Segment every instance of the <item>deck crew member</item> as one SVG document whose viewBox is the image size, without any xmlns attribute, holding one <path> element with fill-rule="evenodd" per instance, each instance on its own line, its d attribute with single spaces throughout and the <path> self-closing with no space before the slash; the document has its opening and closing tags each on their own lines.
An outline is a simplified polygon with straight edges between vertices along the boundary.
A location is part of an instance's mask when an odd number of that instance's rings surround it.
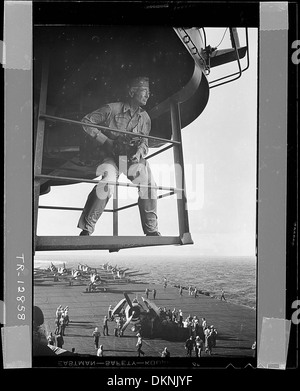
<svg viewBox="0 0 300 391">
<path fill-rule="evenodd" d="M 97 351 L 97 356 L 102 357 L 103 357 L 103 351 L 104 353 L 103 346 L 104 345 L 100 345 Z"/>
<path fill-rule="evenodd" d="M 146 288 L 145 293 L 148 300 L 149 294 L 149 290 L 150 289 Z"/>
<path fill-rule="evenodd" d="M 179 327 L 183 327 L 183 313 L 181 309 L 179 309 Z"/>
<path fill-rule="evenodd" d="M 62 348 L 64 343 L 64 340 L 62 334 L 58 334 L 56 337 L 56 345 L 58 348 Z"/>
<path fill-rule="evenodd" d="M 205 352 L 210 354 L 211 352 L 211 338 L 209 338 L 211 335 L 211 331 L 210 329 L 206 327 L 204 330 L 205 342 Z"/>
<path fill-rule="evenodd" d="M 222 300 L 226 301 L 224 289 L 223 291 L 222 289 L 221 294 L 220 300 L 222 301 Z"/>
<path fill-rule="evenodd" d="M 203 349 L 203 340 L 198 336 L 196 336 L 195 343 L 195 347 L 196 357 L 201 357 L 201 353 Z"/>
<path fill-rule="evenodd" d="M 156 186 L 149 164 L 145 157 L 148 152 L 148 139 L 140 136 L 135 138 L 127 135 L 123 135 L 113 131 L 101 130 L 90 125 L 96 124 L 119 130 L 132 132 L 138 135 L 149 135 L 151 128 L 151 121 L 149 115 L 141 106 L 145 106 L 149 97 L 149 79 L 145 77 L 139 77 L 132 80 L 128 86 L 128 101 L 108 104 L 85 116 L 82 121 L 90 126 L 83 126 L 84 130 L 102 146 L 101 150 L 103 154 L 95 175 L 102 178 L 89 195 L 78 223 L 78 228 L 82 229 L 80 236 L 90 235 L 94 232 L 95 226 L 114 190 L 114 186 L 105 182 L 116 182 L 119 175 L 123 173 L 134 183 L 139 185 Z M 157 218 L 157 190 L 149 187 L 140 186 L 138 192 L 139 196 L 138 203 L 143 231 L 148 236 L 159 236 Z"/>
<path fill-rule="evenodd" d="M 50 345 L 54 345 L 55 343 L 55 338 L 52 333 L 53 332 L 50 332 L 47 338 L 48 344 Z"/>
<path fill-rule="evenodd" d="M 108 312 L 108 318 L 110 322 L 112 319 L 112 315 L 113 309 L 112 305 L 109 305 Z"/>
<path fill-rule="evenodd" d="M 179 295 L 182 296 L 183 294 L 183 288 L 180 284 L 179 291 Z"/>
<path fill-rule="evenodd" d="M 122 317 L 120 316 L 116 318 L 116 326 L 114 335 L 117 336 L 121 337 L 123 334 L 122 329 L 124 322 Z"/>
<path fill-rule="evenodd" d="M 166 348 L 168 347 L 165 347 L 161 354 L 162 359 L 163 358 L 167 358 L 170 357 L 170 353 L 168 349 Z"/>
<path fill-rule="evenodd" d="M 92 334 L 92 335 L 94 339 L 95 350 L 96 349 L 98 349 L 99 343 L 100 333 L 97 326 L 96 328 L 95 326 L 95 329 Z"/>
<path fill-rule="evenodd" d="M 206 337 L 206 352 L 210 355 L 212 354 L 213 342 L 213 338 L 212 331 L 209 331 L 209 332 Z"/>
<path fill-rule="evenodd" d="M 103 323 L 103 333 L 104 337 L 106 334 L 106 336 L 110 335 L 108 333 L 108 320 L 107 316 L 104 316 Z"/>
<path fill-rule="evenodd" d="M 174 323 L 177 319 L 177 312 L 175 307 L 172 311 L 172 321 L 174 321 Z"/>
<path fill-rule="evenodd" d="M 191 357 L 192 356 L 192 352 L 194 345 L 193 337 L 191 335 L 190 338 L 186 340 L 185 347 L 187 352 L 187 356 Z"/>
<path fill-rule="evenodd" d="M 69 324 L 69 308 L 67 305 L 64 309 L 63 314 L 64 312 L 64 317 L 66 326 L 70 325 Z"/>
<path fill-rule="evenodd" d="M 57 317 L 55 320 L 55 329 L 54 333 L 55 335 L 59 334 L 59 320 Z"/>
<path fill-rule="evenodd" d="M 152 291 L 153 295 L 153 299 L 155 300 L 157 291 L 155 290 L 157 289 L 153 289 Z"/>
<path fill-rule="evenodd" d="M 56 318 L 59 320 L 62 313 L 62 307 L 60 304 L 57 308 L 56 313 Z"/>
<path fill-rule="evenodd" d="M 145 354 L 142 350 L 141 347 L 142 349 L 142 342 L 143 344 L 142 338 L 139 332 L 137 335 L 138 339 L 136 344 L 138 355 L 139 358 L 142 353 L 143 357 Z"/>
<path fill-rule="evenodd" d="M 163 284 L 165 290 L 167 286 L 167 280 L 164 276 L 164 279 Z"/>
<path fill-rule="evenodd" d="M 59 335 L 60 333 L 63 337 L 65 334 L 66 323 L 65 318 L 63 312 L 62 314 L 59 321 Z"/>
<path fill-rule="evenodd" d="M 211 331 L 212 341 L 212 347 L 216 347 L 217 333 L 217 332 L 216 328 L 212 325 L 210 327 Z"/>
</svg>

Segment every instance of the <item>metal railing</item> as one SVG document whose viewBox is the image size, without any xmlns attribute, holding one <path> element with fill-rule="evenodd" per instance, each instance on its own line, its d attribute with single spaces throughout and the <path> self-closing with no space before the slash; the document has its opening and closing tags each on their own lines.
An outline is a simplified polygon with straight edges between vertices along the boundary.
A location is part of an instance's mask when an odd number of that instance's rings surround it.
<svg viewBox="0 0 300 391">
<path fill-rule="evenodd" d="M 166 190 L 171 191 L 177 193 L 183 192 L 185 190 L 181 188 L 166 187 L 164 186 L 152 186 L 140 184 L 122 182 L 106 181 L 102 179 L 101 182 L 102 183 L 109 185 L 128 187 L 143 188 L 149 188 L 159 190 Z M 38 174 L 38 175 L 34 176 L 39 179 L 59 180 L 68 182 L 72 182 L 77 181 L 75 182 L 95 183 L 95 184 L 99 183 L 99 180 L 86 179 L 82 178 L 66 177 L 51 175 Z"/>
<path fill-rule="evenodd" d="M 171 140 L 153 136 L 139 134 L 95 124 L 89 124 L 85 122 L 45 114 L 40 114 L 39 118 L 52 121 L 58 121 L 78 125 L 95 127 L 96 128 L 128 135 L 134 137 L 140 137 L 169 143 L 171 144 L 146 157 L 145 159 L 149 159 L 171 148 L 175 145 L 181 145 L 180 141 Z M 133 183 L 106 181 L 101 178 L 101 183 L 115 186 L 139 188 L 150 188 L 152 189 L 168 191 L 169 192 L 158 196 L 157 199 L 161 199 L 172 195 L 185 192 L 183 188 L 179 188 L 162 186 L 153 186 Z M 100 180 L 94 179 L 90 179 L 42 174 L 36 174 L 35 179 L 40 179 L 69 182 L 88 183 L 98 184 Z M 39 209 L 65 210 L 72 211 L 82 211 L 84 208 L 72 207 L 63 207 L 55 206 L 39 205 Z M 138 203 L 133 203 L 119 208 L 109 209 L 105 209 L 104 212 L 118 212 L 138 205 Z"/>
<path fill-rule="evenodd" d="M 176 144 L 180 144 L 180 142 L 172 140 L 142 134 L 138 133 L 135 133 L 128 131 L 121 130 L 91 123 L 90 124 L 85 122 L 63 118 L 45 114 L 41 114 L 40 117 L 42 119 L 71 123 L 88 127 L 93 127 L 99 129 L 105 130 L 122 134 L 128 135 L 132 137 L 138 137 L 150 139 L 167 143 Z"/>
<path fill-rule="evenodd" d="M 84 210 L 82 209 L 84 208 L 75 207 L 55 206 L 40 205 L 39 208 L 42 209 L 61 210 L 80 211 Z M 115 212 L 127 209 L 131 207 L 138 206 L 138 203 L 132 203 L 116 209 L 105 209 L 104 212 Z M 175 192 L 171 191 L 171 192 L 160 195 L 158 195 L 158 199 L 164 198 L 175 194 Z"/>
<path fill-rule="evenodd" d="M 243 72 L 247 70 L 248 69 L 250 64 L 249 57 L 249 53 L 248 32 L 248 28 L 245 28 L 246 34 L 246 45 L 247 51 L 246 49 L 247 57 L 247 62 L 246 66 L 242 69 L 238 51 L 239 48 L 237 47 L 236 42 L 234 38 L 232 39 L 233 47 L 235 53 L 239 71 L 219 78 L 211 81 L 209 83 L 210 87 L 209 88 L 211 89 L 231 82 L 240 78 Z M 230 78 L 237 75 L 238 76 L 228 80 L 214 85 L 210 85 L 217 82 L 223 80 Z M 232 35 L 232 29 L 230 29 Z"/>
</svg>

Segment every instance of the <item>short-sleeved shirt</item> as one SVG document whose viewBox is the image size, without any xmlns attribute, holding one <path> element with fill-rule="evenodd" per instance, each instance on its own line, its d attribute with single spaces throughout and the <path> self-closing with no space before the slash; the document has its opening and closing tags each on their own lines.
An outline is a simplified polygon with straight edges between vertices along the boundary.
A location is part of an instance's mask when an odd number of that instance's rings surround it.
<svg viewBox="0 0 300 391">
<path fill-rule="evenodd" d="M 93 334 L 94 339 L 95 338 L 99 338 L 100 336 L 100 332 L 98 331 L 94 331 Z"/>
<path fill-rule="evenodd" d="M 185 342 L 187 343 L 185 344 L 188 349 L 192 349 L 194 344 L 193 340 L 189 339 Z"/>
<path fill-rule="evenodd" d="M 196 343 L 196 345 L 198 349 L 202 349 L 203 347 L 203 341 L 201 340 L 197 340 Z"/>
<path fill-rule="evenodd" d="M 147 112 L 140 107 L 133 113 L 129 104 L 121 102 L 107 104 L 100 108 L 85 116 L 81 121 L 90 124 L 97 124 L 114 129 L 127 131 L 140 134 L 149 135 L 151 128 L 151 121 Z M 95 128 L 91 126 L 83 126 L 83 128 L 87 134 L 94 138 L 102 145 L 109 138 L 114 140 L 121 134 L 116 132 Z M 142 138 L 139 146 L 144 158 L 148 152 L 148 142 L 147 138 Z"/>
</svg>

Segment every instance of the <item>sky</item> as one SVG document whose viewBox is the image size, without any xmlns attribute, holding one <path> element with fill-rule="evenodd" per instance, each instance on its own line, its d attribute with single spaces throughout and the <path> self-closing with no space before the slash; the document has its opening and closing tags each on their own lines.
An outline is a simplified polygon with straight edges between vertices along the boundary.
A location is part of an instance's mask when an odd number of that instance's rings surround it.
<svg viewBox="0 0 300 391">
<path fill-rule="evenodd" d="M 152 248 L 125 249 L 126 254 L 139 254 L 148 251 L 152 254 L 226 256 L 256 256 L 256 206 L 257 138 L 257 29 L 249 29 L 249 44 L 250 66 L 239 79 L 230 83 L 211 89 L 208 103 L 202 114 L 197 119 L 182 130 L 190 230 L 194 244 L 186 246 L 163 246 Z M 76 226 L 81 212 L 44 210 L 39 209 L 38 235 L 56 235 L 77 236 L 80 231 Z M 92 188 L 93 184 L 78 184 L 74 185 L 52 187 L 51 192 L 40 197 L 40 205 L 49 205 L 83 207 L 88 194 Z M 158 200 L 159 231 L 164 235 L 178 235 L 177 205 L 175 196 Z M 170 149 L 149 161 L 157 184 L 168 186 L 175 186 L 173 166 L 173 151 Z M 119 235 L 143 235 L 138 211 L 136 207 L 120 212 Z M 231 47 L 228 30 L 224 36 L 225 28 L 206 28 L 207 43 L 214 47 L 224 38 L 218 49 Z M 96 226 L 94 235 L 112 235 L 112 213 L 104 213 Z M 235 62 L 211 69 L 209 81 L 237 71 L 238 67 Z M 136 189 L 119 188 L 120 206 L 137 201 Z M 245 43 L 245 29 L 238 29 L 241 46 Z M 122 175 L 119 181 L 126 182 L 126 177 Z M 112 200 L 106 207 L 112 208 Z M 245 59 L 241 63 L 245 67 Z"/>
</svg>

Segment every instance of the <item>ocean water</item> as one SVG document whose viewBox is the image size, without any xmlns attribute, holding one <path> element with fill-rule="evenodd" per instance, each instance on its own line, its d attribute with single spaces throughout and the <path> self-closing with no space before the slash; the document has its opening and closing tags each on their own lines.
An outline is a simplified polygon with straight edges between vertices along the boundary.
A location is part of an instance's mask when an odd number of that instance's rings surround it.
<svg viewBox="0 0 300 391">
<path fill-rule="evenodd" d="M 35 267 L 48 267 L 51 261 L 56 265 L 62 265 L 64 261 L 67 267 L 77 267 L 78 263 L 85 263 L 92 267 L 99 267 L 104 263 L 108 262 L 112 265 L 115 265 L 148 274 L 134 277 L 140 281 L 157 284 L 162 284 L 164 276 L 170 285 L 180 285 L 188 287 L 190 285 L 204 291 L 209 292 L 211 296 L 220 297 L 221 289 L 225 290 L 226 301 L 256 309 L 256 272 L 257 266 L 255 258 L 251 257 L 207 257 L 194 255 L 186 258 L 175 256 L 162 256 L 126 255 L 118 254 L 117 257 L 111 256 L 106 257 L 96 252 L 91 252 L 84 253 L 84 257 L 80 252 L 38 253 L 35 258 Z"/>
</svg>

